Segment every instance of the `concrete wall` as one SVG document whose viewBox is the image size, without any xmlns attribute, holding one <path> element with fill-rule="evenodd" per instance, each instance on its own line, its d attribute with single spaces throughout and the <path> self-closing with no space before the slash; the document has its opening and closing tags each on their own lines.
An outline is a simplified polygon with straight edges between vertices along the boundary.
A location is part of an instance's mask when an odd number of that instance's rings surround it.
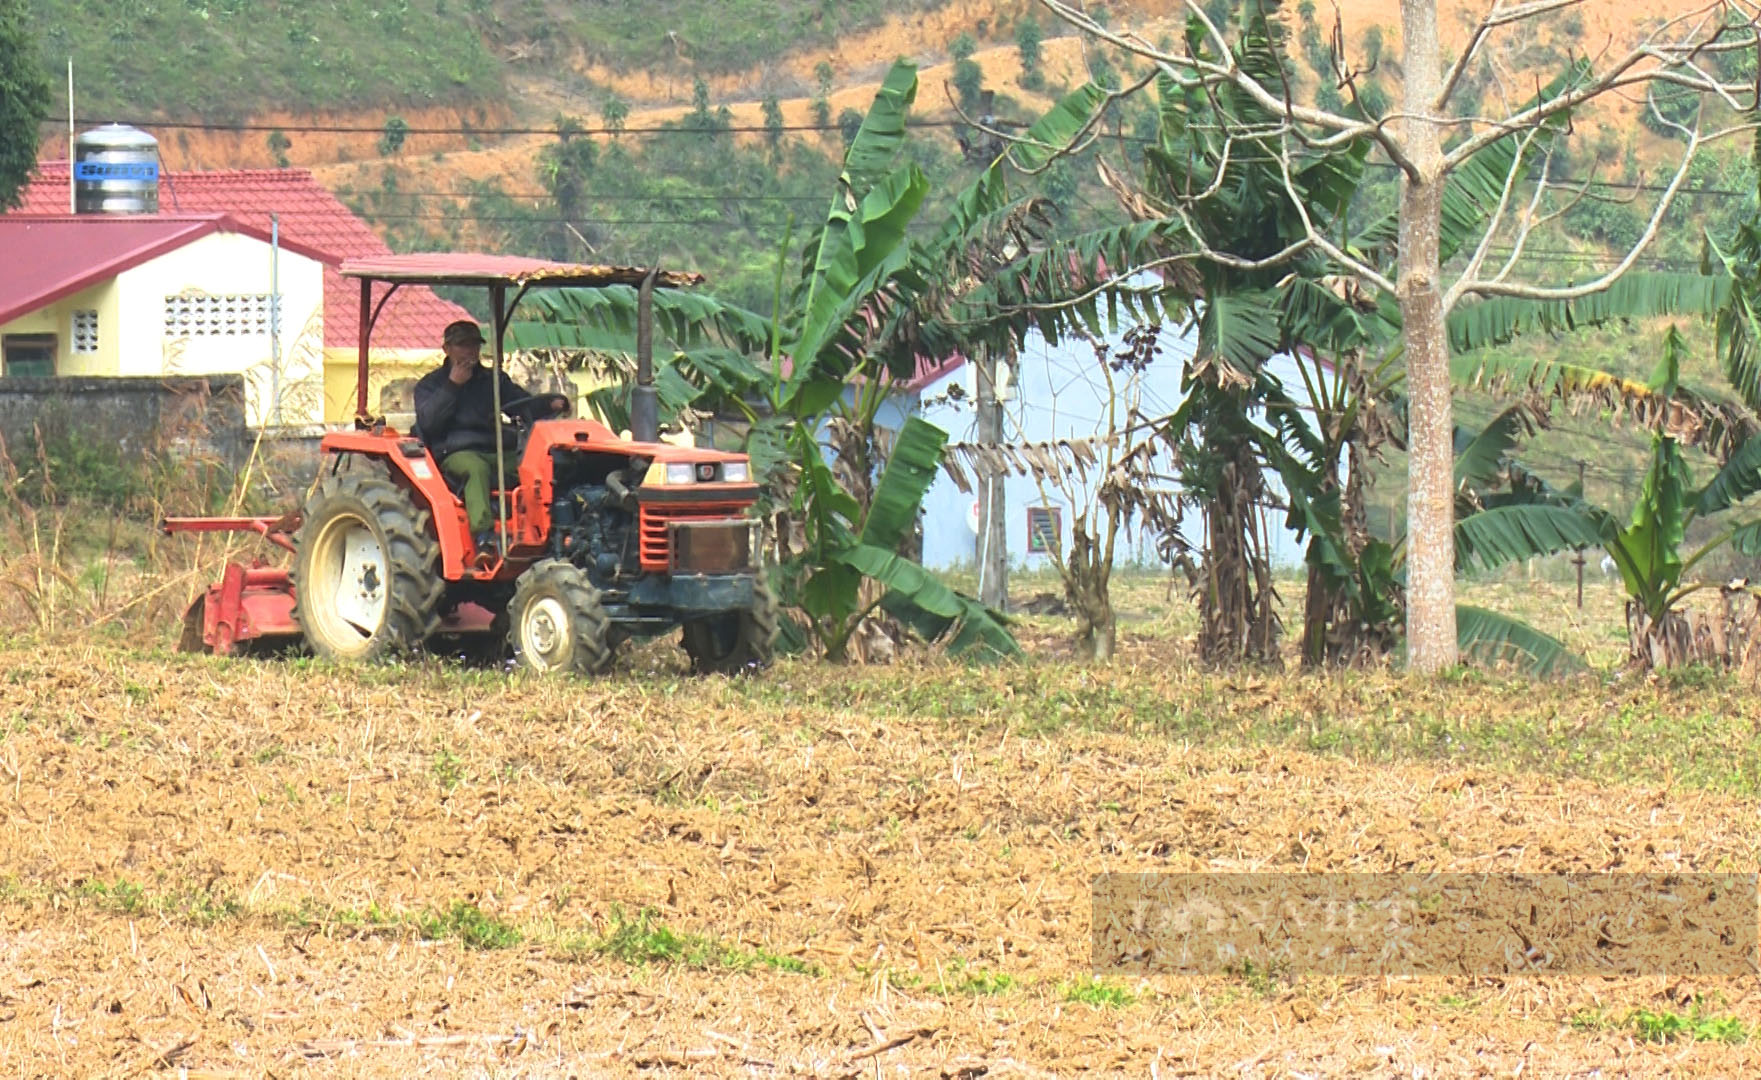
<svg viewBox="0 0 1761 1080">
<path fill-rule="evenodd" d="M 187 378 L 73 377 L 0 379 L 0 434 L 15 461 L 34 447 L 39 429 L 46 443 L 73 437 L 119 449 L 124 461 L 180 447 L 214 452 L 236 466 L 250 451 L 250 433 L 245 429 L 245 379 L 237 374 Z"/>
</svg>

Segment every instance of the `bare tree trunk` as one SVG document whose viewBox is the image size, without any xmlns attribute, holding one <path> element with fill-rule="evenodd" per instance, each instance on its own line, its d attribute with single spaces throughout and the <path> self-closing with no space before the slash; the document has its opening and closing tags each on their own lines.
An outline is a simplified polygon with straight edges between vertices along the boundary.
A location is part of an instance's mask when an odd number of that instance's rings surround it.
<svg viewBox="0 0 1761 1080">
<path fill-rule="evenodd" d="M 1007 579 L 1009 554 L 1007 547 L 1005 473 L 997 469 L 988 469 L 980 479 L 980 526 L 976 541 L 981 603 L 1000 611 L 1007 609 L 1008 597 Z M 976 406 L 977 438 L 981 444 L 994 445 L 1002 441 L 1002 406 L 996 394 L 996 376 L 999 359 L 991 349 L 983 348 L 976 359 Z"/>
<path fill-rule="evenodd" d="M 1409 667 L 1417 674 L 1433 674 L 1459 662 L 1454 611 L 1453 503 L 1452 498 L 1453 431 L 1448 348 L 1440 273 L 1440 229 L 1444 179 L 1440 136 L 1434 110 L 1442 86 L 1436 0 L 1401 0 L 1404 79 L 1404 144 L 1414 175 L 1403 175 L 1399 211 L 1399 257 L 1398 298 L 1403 320 L 1409 401 L 1409 581 L 1407 621 Z"/>
</svg>

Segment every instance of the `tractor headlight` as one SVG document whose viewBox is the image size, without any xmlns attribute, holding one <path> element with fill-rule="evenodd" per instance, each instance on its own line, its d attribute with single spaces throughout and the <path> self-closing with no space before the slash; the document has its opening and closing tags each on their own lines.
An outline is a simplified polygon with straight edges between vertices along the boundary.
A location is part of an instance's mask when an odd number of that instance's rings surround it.
<svg viewBox="0 0 1761 1080">
<path fill-rule="evenodd" d="M 737 483 L 745 483 L 750 481 L 749 465 L 745 462 L 727 462 L 722 465 L 721 477 L 724 482 Z"/>
<path fill-rule="evenodd" d="M 689 484 L 694 481 L 695 473 L 694 466 L 688 462 L 682 463 L 667 463 L 665 467 L 665 483 L 669 485 Z"/>
</svg>

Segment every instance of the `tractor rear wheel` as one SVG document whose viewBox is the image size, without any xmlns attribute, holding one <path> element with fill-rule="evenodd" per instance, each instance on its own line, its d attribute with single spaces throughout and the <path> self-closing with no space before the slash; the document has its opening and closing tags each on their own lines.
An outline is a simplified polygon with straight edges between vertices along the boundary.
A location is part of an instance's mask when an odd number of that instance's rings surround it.
<svg viewBox="0 0 1761 1080">
<path fill-rule="evenodd" d="M 536 563 L 517 578 L 513 600 L 508 604 L 509 640 L 518 663 L 540 673 L 562 671 L 580 675 L 597 675 L 609 669 L 613 659 L 610 619 L 601 602 L 600 595 L 584 571 L 566 561 L 553 559 Z"/>
<path fill-rule="evenodd" d="M 752 608 L 685 623 L 681 643 L 691 660 L 693 671 L 702 674 L 732 674 L 768 666 L 773 657 L 778 627 L 777 604 L 767 584 L 759 578 Z"/>
<path fill-rule="evenodd" d="M 295 536 L 296 557 L 292 575 L 296 600 L 292 615 L 314 653 L 330 659 L 372 661 L 400 655 L 418 650 L 436 627 L 444 583 L 440 575 L 438 542 L 427 532 L 429 513 L 414 504 L 409 494 L 385 477 L 365 469 L 323 475 L 305 507 L 303 523 Z"/>
</svg>

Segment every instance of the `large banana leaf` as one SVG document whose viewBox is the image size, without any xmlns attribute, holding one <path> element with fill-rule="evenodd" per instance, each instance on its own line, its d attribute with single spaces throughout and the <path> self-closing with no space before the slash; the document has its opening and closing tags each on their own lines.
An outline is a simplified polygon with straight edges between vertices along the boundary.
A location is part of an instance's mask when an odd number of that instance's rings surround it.
<svg viewBox="0 0 1761 1080">
<path fill-rule="evenodd" d="M 798 311 L 800 326 L 794 347 L 789 349 L 799 377 L 817 361 L 818 350 L 834 332 L 833 317 L 847 307 L 851 292 L 872 267 L 890 253 L 889 236 L 894 247 L 927 191 L 927 181 L 914 166 L 900 170 L 893 167 L 906 136 L 906 120 L 917 89 L 916 65 L 900 59 L 890 68 L 848 150 L 824 225 L 810 241 L 811 258 L 806 261 Z M 871 244 L 864 234 L 869 223 L 882 222 Z"/>
<path fill-rule="evenodd" d="M 1639 601 L 1654 620 L 1662 615 L 1684 569 L 1680 549 L 1684 536 L 1689 482 L 1685 463 L 1675 440 L 1663 437 L 1653 438 L 1653 461 L 1646 474 L 1630 525 L 1610 536 L 1604 545 L 1621 572 L 1628 595 Z"/>
<path fill-rule="evenodd" d="M 1519 403 L 1509 407 L 1495 417 L 1477 433 L 1470 434 L 1457 428 L 1454 470 L 1454 487 L 1459 493 L 1464 489 L 1479 490 L 1492 487 L 1503 477 L 1507 460 L 1515 450 L 1521 438 L 1533 429 L 1526 404 Z"/>
<path fill-rule="evenodd" d="M 1536 678 L 1582 670 L 1586 665 L 1564 643 L 1518 620 L 1481 608 L 1457 604 L 1456 617 L 1459 650 L 1462 655 L 1491 662 L 1506 661 L 1517 663 Z"/>
<path fill-rule="evenodd" d="M 1716 348 L 1724 374 L 1750 409 L 1761 411 L 1761 352 L 1756 348 L 1761 339 L 1761 286 L 1755 261 L 1761 256 L 1761 234 L 1753 224 L 1739 228 L 1732 251 L 1728 254 L 1708 237 L 1707 245 L 1734 283 L 1727 301 L 1718 311 L 1716 323 Z"/>
<path fill-rule="evenodd" d="M 1504 344 L 1524 333 L 1570 331 L 1626 320 L 1675 315 L 1714 318 L 1731 297 L 1731 277 L 1683 273 L 1632 271 L 1622 276 L 1607 289 L 1573 300 L 1535 300 L 1511 297 L 1495 297 L 1457 305 L 1448 317 L 1447 328 L 1452 352 L 1458 354 Z"/>
<path fill-rule="evenodd" d="M 792 411 L 808 413 L 824 407 L 825 385 L 830 384 L 833 398 L 842 390 L 843 378 L 857 358 L 845 349 L 840 358 L 834 342 L 883 284 L 907 264 L 906 230 L 929 190 L 929 181 L 914 164 L 876 183 L 842 222 L 829 223 L 822 238 L 797 338 L 785 346 L 794 366 L 781 394 L 785 405 L 802 404 Z"/>
<path fill-rule="evenodd" d="M 1159 280 L 1146 285 L 1121 281 L 1107 285 L 1105 274 L 1119 274 L 1119 268 L 1140 265 L 1167 252 L 1160 232 L 1166 224 L 1152 221 L 1108 227 L 1059 239 L 1053 246 L 1030 254 L 996 270 L 976 288 L 954 300 L 941 320 L 923 325 L 920 338 L 926 343 L 976 339 L 995 346 L 1018 344 L 1030 329 L 1038 329 L 1050 345 L 1074 334 L 1104 335 L 1106 323 L 1123 317 L 1144 322 L 1173 322 L 1183 315 L 1191 296 L 1179 287 Z M 925 348 L 926 354 L 939 354 L 938 350 Z"/>
<path fill-rule="evenodd" d="M 1761 556 L 1761 520 L 1754 520 L 1741 525 L 1732 531 L 1729 542 L 1732 548 L 1742 555 L 1750 558 Z"/>
<path fill-rule="evenodd" d="M 1761 439 L 1752 438 L 1741 446 L 1698 494 L 1694 502 L 1694 516 L 1705 516 L 1727 509 L 1761 489 Z"/>
<path fill-rule="evenodd" d="M 914 525 L 918 510 L 934 479 L 948 433 L 918 416 L 911 416 L 899 431 L 886 466 L 876 488 L 861 535 L 862 542 L 891 550 L 896 549 Z"/>
<path fill-rule="evenodd" d="M 835 558 L 889 589 L 885 607 L 931 644 L 945 640 L 950 652 L 984 658 L 1020 655 L 1020 647 L 1008 630 L 1001 616 L 981 603 L 948 587 L 929 571 L 887 549 L 864 543 L 845 548 Z"/>
<path fill-rule="evenodd" d="M 893 171 L 894 163 L 907 135 L 907 118 L 918 88 L 916 65 L 898 59 L 885 75 L 872 103 L 846 152 L 839 193 L 834 198 L 828 221 L 847 215 L 849 210 L 847 199 L 861 199 L 874 184 Z"/>
<path fill-rule="evenodd" d="M 1249 376 L 1256 375 L 1265 361 L 1279 350 L 1282 332 L 1278 320 L 1276 295 L 1268 291 L 1241 289 L 1214 293 L 1205 302 L 1199 320 L 1198 349 L 1213 351 L 1236 371 Z"/>
<path fill-rule="evenodd" d="M 1601 546 L 1606 539 L 1602 522 L 1579 507 L 1538 504 L 1498 506 L 1468 515 L 1457 521 L 1454 530 L 1457 571 L 1466 570 L 1476 561 L 1487 570 L 1512 562 L 1556 552 Z"/>
</svg>

